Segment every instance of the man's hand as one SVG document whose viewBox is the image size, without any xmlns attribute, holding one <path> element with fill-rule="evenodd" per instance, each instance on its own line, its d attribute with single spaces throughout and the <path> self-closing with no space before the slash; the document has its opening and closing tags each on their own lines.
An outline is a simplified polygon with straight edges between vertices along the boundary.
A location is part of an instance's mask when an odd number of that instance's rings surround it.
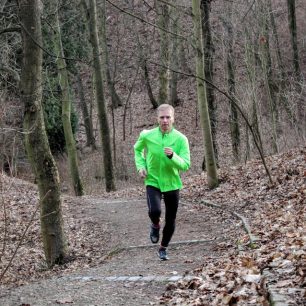
<svg viewBox="0 0 306 306">
<path fill-rule="evenodd" d="M 140 169 L 138 172 L 139 176 L 142 178 L 146 178 L 147 174 L 147 173 L 146 169 L 142 168 L 144 169 Z"/>
<path fill-rule="evenodd" d="M 164 148 L 164 152 L 170 159 L 173 155 L 173 151 L 172 148 L 166 147 Z"/>
</svg>

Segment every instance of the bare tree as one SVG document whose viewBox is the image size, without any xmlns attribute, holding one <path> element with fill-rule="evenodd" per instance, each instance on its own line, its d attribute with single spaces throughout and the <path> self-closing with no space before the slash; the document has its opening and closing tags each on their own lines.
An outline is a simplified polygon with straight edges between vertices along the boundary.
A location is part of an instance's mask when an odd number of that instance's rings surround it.
<svg viewBox="0 0 306 306">
<path fill-rule="evenodd" d="M 161 104 L 166 103 L 168 99 L 169 77 L 168 78 L 169 55 L 169 35 L 168 31 L 170 18 L 169 17 L 169 5 L 163 2 L 156 1 L 156 6 L 158 17 L 158 22 L 160 37 L 160 60 L 161 64 L 159 72 L 159 99 L 158 103 Z"/>
<path fill-rule="evenodd" d="M 57 263 L 62 263 L 66 255 L 67 246 L 63 228 L 63 221 L 61 205 L 59 176 L 57 168 L 51 153 L 47 138 L 44 121 L 41 101 L 42 97 L 42 50 L 40 47 L 42 44 L 41 21 L 42 4 L 40 0 L 19 0 L 19 10 L 20 24 L 22 28 L 23 56 L 20 90 L 21 94 L 21 98 L 25 106 L 24 121 L 25 143 L 29 159 L 34 173 L 37 179 L 40 198 L 41 202 L 40 206 L 41 230 L 46 261 L 50 267 Z"/>
<path fill-rule="evenodd" d="M 297 40 L 297 26 L 296 22 L 295 5 L 295 0 L 287 0 L 288 15 L 288 19 L 289 29 L 291 37 L 291 43 L 293 55 L 293 64 L 295 73 L 297 78 L 299 79 L 301 75 L 301 71 L 299 61 L 299 56 Z"/>
<path fill-rule="evenodd" d="M 93 63 L 95 75 L 94 79 L 95 83 L 96 97 L 98 109 L 98 113 L 100 128 L 101 138 L 103 150 L 103 156 L 106 190 L 108 192 L 116 189 L 115 185 L 115 181 L 113 165 L 112 156 L 110 133 L 106 109 L 103 84 L 103 69 L 101 60 L 100 55 L 99 40 L 97 24 L 96 0 L 89 0 L 89 5 L 88 7 L 85 0 L 84 0 L 82 2 L 87 14 L 89 26 L 90 37 L 90 41 L 92 45 L 93 53 Z"/>
<path fill-rule="evenodd" d="M 178 25 L 179 21 L 179 17 L 178 10 L 175 4 L 175 1 L 172 0 L 173 4 L 170 9 L 170 18 L 171 16 L 170 24 L 171 32 L 173 33 L 170 42 L 171 43 L 170 48 L 170 55 L 169 64 L 170 68 L 169 87 L 169 103 L 174 106 L 178 106 L 179 104 L 178 92 L 177 88 L 178 82 L 178 72 L 177 74 L 179 63 L 179 40 L 178 35 L 179 27 Z"/>
<path fill-rule="evenodd" d="M 218 186 L 217 170 L 213 146 L 210 122 L 209 115 L 207 99 L 204 78 L 205 80 L 204 70 L 204 59 L 203 40 L 201 19 L 200 0 L 192 0 L 193 23 L 194 25 L 194 36 L 196 51 L 196 62 L 197 88 L 198 102 L 200 114 L 202 128 L 204 140 L 204 147 L 206 168 L 207 172 L 208 186 L 212 189 Z"/>
<path fill-rule="evenodd" d="M 116 91 L 114 82 L 111 76 L 110 66 L 109 55 L 107 44 L 106 25 L 106 9 L 105 0 L 102 1 L 101 12 L 101 19 L 102 17 L 101 26 L 101 42 L 104 60 L 104 62 L 105 74 L 109 92 L 111 97 L 112 103 L 113 108 L 116 108 L 123 105 L 123 104 L 119 96 Z"/>
<path fill-rule="evenodd" d="M 278 152 L 278 145 L 277 145 L 279 122 L 278 107 L 278 103 L 276 93 L 276 89 L 273 72 L 272 71 L 272 62 L 270 49 L 269 28 L 269 11 L 266 5 L 263 1 L 259 1 L 258 14 L 260 30 L 259 50 L 259 54 L 266 92 L 267 96 L 267 100 L 270 111 L 271 118 L 272 138 L 272 144 L 273 152 L 276 153 Z"/>
<path fill-rule="evenodd" d="M 228 91 L 231 98 L 235 97 L 236 93 L 235 69 L 234 58 L 234 52 L 233 48 L 234 40 L 233 26 L 232 17 L 232 7 L 233 3 L 229 2 L 227 6 L 227 11 L 226 9 L 228 15 L 226 20 L 224 20 L 224 28 L 225 26 L 227 36 L 226 41 L 226 61 L 227 79 Z M 234 103 L 230 99 L 230 112 L 229 116 L 230 130 L 233 157 L 235 162 L 239 162 L 240 158 L 240 133 L 238 117 L 238 112 L 236 107 Z"/>
<path fill-rule="evenodd" d="M 56 64 L 58 72 L 61 98 L 62 106 L 62 118 L 66 148 L 68 156 L 68 160 L 70 176 L 71 177 L 75 195 L 80 196 L 84 195 L 83 184 L 79 172 L 78 160 L 76 146 L 71 124 L 71 109 L 72 99 L 70 93 L 70 88 L 67 67 L 65 59 L 64 60 L 65 55 L 63 50 L 60 24 L 58 14 L 58 0 L 53 1 L 49 2 L 50 15 L 51 19 L 51 23 L 53 27 L 53 38 L 54 48 L 56 56 Z"/>
<path fill-rule="evenodd" d="M 205 79 L 209 81 L 210 83 L 214 83 L 214 57 L 215 49 L 213 43 L 211 27 L 210 22 L 211 0 L 201 0 L 202 23 L 202 27 L 204 50 L 204 60 L 205 62 L 204 67 Z M 208 82 L 206 85 L 206 91 L 208 107 L 211 127 L 213 144 L 216 162 L 218 161 L 217 136 L 217 123 L 216 106 L 214 89 Z M 203 171 L 205 168 L 205 159 L 203 162 Z"/>
<path fill-rule="evenodd" d="M 77 72 L 77 78 L 78 88 L 80 99 L 80 104 L 82 112 L 84 123 L 87 141 L 86 142 L 86 146 L 90 146 L 94 151 L 96 148 L 95 139 L 93 131 L 93 128 L 92 117 L 88 109 L 87 103 L 85 98 L 84 89 L 84 88 L 81 77 L 79 72 Z"/>
</svg>

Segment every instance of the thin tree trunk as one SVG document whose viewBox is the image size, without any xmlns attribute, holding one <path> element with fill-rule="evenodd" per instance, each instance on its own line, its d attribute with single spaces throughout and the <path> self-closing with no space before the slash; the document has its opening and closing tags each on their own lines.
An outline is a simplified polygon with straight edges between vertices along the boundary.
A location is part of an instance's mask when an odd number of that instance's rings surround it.
<svg viewBox="0 0 306 306">
<path fill-rule="evenodd" d="M 107 45 L 106 26 L 106 9 L 105 0 L 103 0 L 102 3 L 101 13 L 102 17 L 101 35 L 102 35 L 101 39 L 102 49 L 104 57 L 104 63 L 106 79 L 112 102 L 113 107 L 116 108 L 123 105 L 122 101 L 121 100 L 116 91 L 114 82 L 113 82 L 110 71 L 110 65 L 108 51 Z"/>
<path fill-rule="evenodd" d="M 151 54 L 152 44 L 150 45 L 147 44 L 148 38 L 147 39 L 148 31 L 144 30 L 142 31 L 143 37 L 143 41 L 145 41 L 144 46 L 142 45 L 139 32 L 136 30 L 140 27 L 139 26 L 136 22 L 136 18 L 132 18 L 131 21 L 131 27 L 130 29 L 133 33 L 137 42 L 137 46 L 139 59 L 139 67 L 143 70 L 144 76 L 144 84 L 147 90 L 148 96 L 154 110 L 158 107 L 158 103 L 154 96 L 150 82 L 149 69 L 147 62 L 148 54 Z M 133 2 L 129 2 L 129 7 L 131 11 L 135 9 L 134 2 L 132 1 Z M 130 120 L 130 135 L 132 131 L 132 123 Z M 130 116 L 131 118 L 131 107 L 129 107 Z M 153 39 L 154 41 L 154 36 L 155 32 L 153 32 Z M 126 106 L 124 112 L 126 113 L 127 109 L 126 110 Z M 152 39 L 151 37 L 150 40 Z"/>
<path fill-rule="evenodd" d="M 140 59 L 139 58 L 140 63 L 140 67 L 141 67 L 144 73 L 144 81 L 150 101 L 153 107 L 153 109 L 156 109 L 158 107 L 158 103 L 155 98 L 153 94 L 152 88 L 150 82 L 149 71 L 147 63 L 147 48 L 144 48 L 141 44 L 138 33 L 137 34 L 135 33 L 137 41 L 139 55 Z M 135 20 L 133 18 L 133 22 L 136 28 Z"/>
<path fill-rule="evenodd" d="M 282 77 L 282 82 L 284 82 L 286 78 L 281 51 L 277 29 L 275 21 L 273 9 L 271 0 L 268 0 L 268 5 L 269 13 L 271 24 L 273 37 L 276 49 L 276 54 L 277 58 L 278 66 L 280 70 L 280 73 Z"/>
<path fill-rule="evenodd" d="M 178 32 L 178 12 L 174 1 L 171 2 L 175 5 L 173 5 L 170 10 L 171 21 L 170 22 L 171 32 L 174 33 L 171 40 L 171 44 L 170 65 L 170 69 L 175 70 L 170 72 L 169 89 L 170 98 L 169 96 L 169 103 L 174 106 L 178 106 L 179 105 L 179 101 L 177 89 L 178 79 L 178 75 L 175 71 L 178 71 L 178 36 L 176 35 Z"/>
<path fill-rule="evenodd" d="M 142 46 L 138 35 L 137 34 L 137 39 L 138 49 L 140 56 L 140 64 L 142 69 L 144 73 L 144 80 L 147 91 L 149 98 L 150 101 L 153 107 L 153 109 L 156 109 L 158 107 L 158 103 L 155 98 L 153 94 L 153 93 L 150 81 L 148 65 L 147 64 L 147 60 L 144 48 Z"/>
<path fill-rule="evenodd" d="M 166 103 L 168 99 L 168 95 L 169 81 L 168 75 L 169 57 L 169 34 L 165 31 L 161 29 L 169 29 L 169 6 L 163 2 L 157 2 L 158 23 L 160 30 L 160 62 L 161 64 L 159 74 L 159 99 L 158 103 L 161 104 Z"/>
<path fill-rule="evenodd" d="M 234 65 L 233 46 L 233 42 L 234 38 L 232 24 L 232 3 L 229 3 L 227 7 L 228 15 L 228 20 L 223 23 L 226 29 L 227 35 L 227 40 L 226 44 L 227 48 L 227 57 L 226 61 L 227 71 L 227 80 L 229 96 L 233 99 L 235 97 L 236 93 L 235 70 Z M 232 148 L 233 155 L 235 163 L 238 163 L 240 160 L 240 132 L 238 118 L 238 112 L 236 107 L 232 101 L 230 101 L 230 113 L 229 115 L 230 129 Z"/>
<path fill-rule="evenodd" d="M 263 153 L 263 148 L 260 131 L 259 124 L 257 106 L 258 108 L 258 100 L 256 92 L 256 68 L 257 66 L 256 61 L 256 57 L 257 51 L 255 51 L 251 45 L 251 41 L 247 29 L 244 31 L 246 32 L 247 40 L 245 48 L 246 58 L 246 64 L 247 72 L 250 84 L 251 100 L 252 100 L 251 105 L 251 122 L 254 132 L 254 137 L 256 137 L 255 141 L 259 144 L 261 150 Z M 246 158 L 250 157 L 249 139 L 248 134 L 246 134 L 247 138 L 247 151 Z"/>
<path fill-rule="evenodd" d="M 89 14 L 89 18 L 90 40 L 92 45 L 93 51 L 93 63 L 95 74 L 95 81 L 96 97 L 98 109 L 98 114 L 100 126 L 101 139 L 102 143 L 103 151 L 103 157 L 106 186 L 106 190 L 107 192 L 115 190 L 115 181 L 112 158 L 111 142 L 110 137 L 110 133 L 107 115 L 104 95 L 102 63 L 101 64 L 99 45 L 99 40 L 97 28 L 96 9 L 96 0 L 89 0 L 89 8 L 87 12 Z M 85 1 L 83 1 L 84 6 L 87 7 Z"/>
<path fill-rule="evenodd" d="M 297 27 L 296 23 L 295 4 L 295 0 L 287 0 L 288 15 L 288 19 L 289 29 L 291 37 L 291 42 L 293 54 L 293 60 L 294 70 L 297 78 L 300 79 L 301 75 L 301 72 L 299 62 L 299 56 L 297 40 Z"/>
<path fill-rule="evenodd" d="M 96 150 L 95 138 L 93 132 L 93 127 L 92 118 L 89 112 L 86 101 L 84 91 L 84 89 L 81 77 L 79 73 L 77 73 L 77 77 L 78 87 L 80 99 L 80 104 L 82 112 L 84 123 L 87 141 L 86 142 L 86 146 L 90 146 L 93 150 Z"/>
<path fill-rule="evenodd" d="M 24 119 L 25 143 L 28 156 L 34 173 L 37 179 L 40 199 L 41 201 L 40 211 L 41 231 L 45 256 L 47 264 L 51 266 L 57 263 L 62 263 L 66 256 L 67 246 L 64 233 L 60 194 L 60 184 L 58 171 L 50 149 L 45 128 L 41 101 L 42 97 L 42 49 L 39 47 L 42 43 L 41 23 L 40 19 L 42 10 L 42 4 L 40 0 L 19 0 L 19 11 L 20 23 L 22 27 L 23 57 L 20 88 L 21 98 L 25 106 Z"/>
<path fill-rule="evenodd" d="M 212 189 L 218 186 L 217 168 L 216 165 L 213 146 L 211 130 L 206 92 L 204 78 L 205 80 L 204 69 L 204 59 L 203 40 L 201 24 L 201 19 L 200 0 L 192 0 L 193 21 L 194 27 L 194 35 L 196 47 L 196 64 L 197 86 L 197 91 L 199 108 L 204 140 L 204 144 L 205 160 L 207 172 L 208 187 Z"/>
<path fill-rule="evenodd" d="M 77 196 L 82 196 L 84 193 L 83 184 L 80 177 L 79 170 L 76 146 L 71 124 L 71 104 L 72 104 L 70 92 L 70 87 L 68 77 L 68 73 L 66 63 L 64 58 L 65 56 L 63 51 L 60 26 L 58 14 L 58 2 L 54 0 L 49 3 L 50 10 L 51 12 L 50 17 L 52 17 L 52 23 L 54 27 L 53 36 L 53 40 L 56 57 L 56 63 L 58 71 L 59 83 L 61 92 L 62 112 L 62 120 L 63 124 L 66 148 L 68 156 L 69 169 L 75 194 Z"/>
<path fill-rule="evenodd" d="M 273 38 L 276 50 L 276 55 L 279 71 L 280 69 L 281 80 L 278 84 L 278 92 L 279 100 L 283 105 L 292 122 L 296 122 L 296 119 L 290 107 L 290 104 L 287 97 L 284 93 L 287 84 L 287 80 L 281 52 L 276 24 L 271 0 L 268 0 L 268 6 L 270 19 L 272 30 Z"/>
<path fill-rule="evenodd" d="M 145 58 L 142 62 L 142 68 L 144 71 L 144 75 L 145 83 L 147 90 L 150 101 L 154 109 L 156 109 L 158 107 L 158 103 L 154 97 L 152 89 L 150 82 L 149 76 L 149 72 L 147 64 L 147 60 L 146 62 Z"/>
<path fill-rule="evenodd" d="M 272 63 L 270 51 L 269 28 L 268 17 L 266 13 L 267 11 L 266 7 L 264 3 L 262 3 L 260 8 L 261 28 L 260 53 L 261 64 L 263 72 L 264 82 L 267 93 L 268 105 L 270 109 L 272 129 L 272 148 L 274 153 L 278 152 L 277 140 L 278 138 L 277 131 L 280 125 L 279 122 L 275 84 L 273 77 L 272 70 Z"/>
<path fill-rule="evenodd" d="M 205 77 L 210 83 L 214 83 L 214 74 L 213 70 L 214 60 L 214 53 L 215 51 L 213 43 L 210 22 L 211 0 L 201 0 L 202 22 L 202 28 L 204 48 L 204 62 L 205 60 L 204 69 Z M 217 118 L 216 111 L 217 109 L 215 101 L 215 96 L 214 89 L 211 85 L 207 83 L 206 86 L 206 93 L 207 97 L 210 120 L 212 136 L 214 150 L 216 162 L 218 164 L 217 133 Z M 203 166 L 206 164 L 204 159 Z M 203 170 L 206 168 L 202 166 Z"/>
</svg>

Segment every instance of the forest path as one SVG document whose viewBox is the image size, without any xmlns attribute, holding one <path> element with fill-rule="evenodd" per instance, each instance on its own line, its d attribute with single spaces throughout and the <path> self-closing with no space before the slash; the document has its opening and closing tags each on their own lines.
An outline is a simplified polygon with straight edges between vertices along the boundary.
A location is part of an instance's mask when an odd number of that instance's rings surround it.
<svg viewBox="0 0 306 306">
<path fill-rule="evenodd" d="M 0 302 L 1 306 L 22 305 L 36 306 L 65 304 L 78 305 L 154 305 L 165 290 L 166 284 L 184 277 L 193 277 L 187 272 L 204 265 L 206 256 L 213 257 L 226 256 L 226 248 L 222 247 L 222 241 L 231 239 L 226 235 L 236 225 L 221 214 L 211 214 L 210 208 L 204 208 L 200 210 L 193 209 L 191 205 L 182 203 L 179 208 L 176 231 L 172 240 L 174 244 L 169 246 L 169 261 L 160 261 L 157 255 L 157 246 L 149 243 L 149 221 L 145 200 L 103 200 L 96 197 L 83 197 L 81 198 L 73 198 L 71 208 L 76 218 L 93 221 L 103 225 L 106 230 L 102 235 L 107 235 L 107 253 L 102 253 L 101 257 L 105 256 L 105 261 L 97 266 L 61 276 L 39 281 L 1 293 Z M 185 243 L 189 240 L 201 240 L 201 243 Z"/>
</svg>

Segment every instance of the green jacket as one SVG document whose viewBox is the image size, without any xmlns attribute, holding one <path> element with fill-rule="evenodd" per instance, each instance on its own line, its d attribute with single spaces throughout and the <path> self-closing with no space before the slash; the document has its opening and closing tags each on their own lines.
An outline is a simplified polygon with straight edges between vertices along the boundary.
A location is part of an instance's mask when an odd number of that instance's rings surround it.
<svg viewBox="0 0 306 306">
<path fill-rule="evenodd" d="M 147 176 L 145 179 L 145 185 L 149 185 L 158 188 L 163 192 L 180 189 L 183 187 L 179 172 L 188 170 L 190 166 L 190 157 L 189 144 L 186 136 L 173 128 L 171 132 L 163 134 L 158 126 L 150 130 L 145 130 L 141 132 L 139 137 L 134 146 L 135 160 L 137 171 L 145 168 L 147 171 Z M 174 153 L 171 159 L 167 157 L 163 151 L 165 147 L 171 147 Z"/>
</svg>

